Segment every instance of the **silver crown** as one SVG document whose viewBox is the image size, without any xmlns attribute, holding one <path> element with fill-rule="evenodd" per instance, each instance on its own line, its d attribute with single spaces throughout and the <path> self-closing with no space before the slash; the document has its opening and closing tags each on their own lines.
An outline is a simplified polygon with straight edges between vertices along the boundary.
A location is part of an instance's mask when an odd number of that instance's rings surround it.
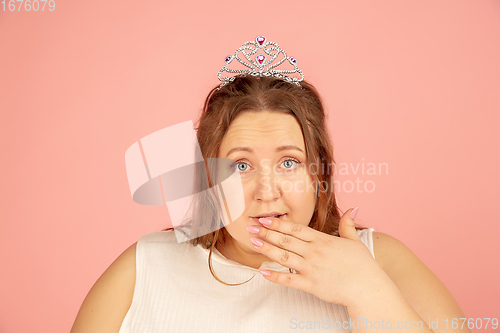
<svg viewBox="0 0 500 333">
<path fill-rule="evenodd" d="M 258 36 L 255 40 L 246 42 L 239 48 L 235 51 L 234 55 L 228 55 L 225 59 L 225 64 L 218 74 L 218 79 L 223 82 L 218 89 L 234 80 L 239 74 L 248 74 L 255 76 L 272 76 L 300 86 L 299 82 L 303 81 L 304 77 L 303 73 L 297 68 L 297 59 L 287 56 L 285 51 L 280 48 L 275 42 L 268 42 L 265 36 Z M 233 70 L 226 67 L 235 59 L 250 69 L 238 70 Z M 274 69 L 285 61 L 286 59 L 295 68 L 292 70 L 278 70 Z M 235 73 L 238 75 L 221 78 L 222 72 Z M 296 73 L 300 74 L 300 79 L 284 75 Z M 281 52 L 284 57 L 275 63 L 273 63 Z M 240 51 L 248 62 L 245 61 L 237 56 Z M 251 56 L 255 55 L 258 51 L 262 51 L 252 59 Z"/>
</svg>

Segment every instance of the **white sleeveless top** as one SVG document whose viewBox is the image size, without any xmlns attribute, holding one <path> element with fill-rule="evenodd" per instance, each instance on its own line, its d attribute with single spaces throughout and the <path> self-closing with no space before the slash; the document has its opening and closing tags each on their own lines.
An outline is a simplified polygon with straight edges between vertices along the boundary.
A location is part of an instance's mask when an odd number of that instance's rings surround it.
<svg viewBox="0 0 500 333">
<path fill-rule="evenodd" d="M 122 323 L 119 333 L 194 332 L 240 333 L 249 332 L 265 332 L 274 333 L 303 331 L 308 332 L 322 332 L 326 331 L 349 332 L 349 315 L 345 306 L 326 302 L 313 295 L 297 289 L 286 287 L 266 280 L 257 269 L 248 267 L 226 258 L 215 248 L 212 254 L 212 264 L 217 277 L 227 283 L 241 283 L 253 278 L 247 283 L 237 286 L 226 286 L 219 282 L 211 275 L 208 265 L 209 250 L 200 245 L 194 246 L 188 242 L 178 243 L 173 230 L 147 233 L 139 238 L 136 249 L 136 280 L 132 303 Z M 358 230 L 358 234 L 374 258 L 372 233 L 374 228 Z M 287 268 L 275 262 L 264 262 L 260 268 L 289 273 Z"/>
</svg>

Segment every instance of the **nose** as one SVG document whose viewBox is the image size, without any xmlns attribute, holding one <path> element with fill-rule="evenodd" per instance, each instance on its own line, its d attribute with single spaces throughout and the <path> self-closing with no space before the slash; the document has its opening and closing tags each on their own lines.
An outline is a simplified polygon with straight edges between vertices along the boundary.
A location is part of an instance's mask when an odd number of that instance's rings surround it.
<svg viewBox="0 0 500 333">
<path fill-rule="evenodd" d="M 274 177 L 272 173 L 271 175 L 261 175 L 258 179 L 258 183 L 256 187 L 255 194 L 255 199 L 262 201 L 271 201 L 279 199 L 281 196 L 280 186 L 280 182 L 278 181 L 278 177 Z"/>
</svg>

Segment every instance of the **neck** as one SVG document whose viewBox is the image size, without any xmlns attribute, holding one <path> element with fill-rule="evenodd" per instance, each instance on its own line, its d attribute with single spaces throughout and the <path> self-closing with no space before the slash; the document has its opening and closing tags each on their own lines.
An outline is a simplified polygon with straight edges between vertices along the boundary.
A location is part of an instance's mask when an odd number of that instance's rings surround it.
<svg viewBox="0 0 500 333">
<path fill-rule="evenodd" d="M 264 262 L 269 261 L 273 261 L 267 257 L 257 252 L 251 252 L 241 247 L 235 242 L 233 238 L 229 236 L 226 240 L 225 244 L 221 246 L 217 243 L 215 246 L 220 253 L 224 255 L 227 259 L 232 260 L 246 266 L 254 268 L 259 269 Z"/>
</svg>

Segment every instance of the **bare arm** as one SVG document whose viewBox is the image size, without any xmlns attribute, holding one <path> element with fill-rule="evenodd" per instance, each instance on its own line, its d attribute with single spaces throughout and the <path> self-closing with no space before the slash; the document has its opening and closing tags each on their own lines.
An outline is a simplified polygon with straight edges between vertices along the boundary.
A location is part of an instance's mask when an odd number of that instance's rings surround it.
<svg viewBox="0 0 500 333">
<path fill-rule="evenodd" d="M 348 309 L 352 322 L 362 317 L 372 321 L 391 321 L 392 330 L 410 332 L 429 332 L 442 333 L 446 332 L 463 333 L 471 333 L 467 327 L 452 330 L 451 323 L 452 318 L 465 318 L 464 314 L 451 294 L 440 280 L 432 272 L 429 268 L 424 265 L 412 251 L 396 238 L 380 232 L 374 232 L 373 237 L 375 258 L 386 274 L 388 280 L 379 282 L 380 291 L 371 295 L 357 307 Z M 358 329 L 351 330 L 355 332 L 371 332 L 363 325 L 359 325 Z M 429 319 L 432 323 L 438 320 L 438 327 L 428 327 Z M 406 327 L 398 328 L 398 321 L 408 322 Z M 418 327 L 414 322 L 420 321 L 424 324 Z M 448 329 L 445 321 L 448 317 Z"/>
<path fill-rule="evenodd" d="M 135 286 L 136 270 L 136 243 L 134 243 L 117 258 L 100 277 L 93 286 L 86 297 L 78 313 L 70 333 L 81 333 L 85 332 L 102 333 L 118 333 L 124 318 L 131 305 Z"/>
</svg>

